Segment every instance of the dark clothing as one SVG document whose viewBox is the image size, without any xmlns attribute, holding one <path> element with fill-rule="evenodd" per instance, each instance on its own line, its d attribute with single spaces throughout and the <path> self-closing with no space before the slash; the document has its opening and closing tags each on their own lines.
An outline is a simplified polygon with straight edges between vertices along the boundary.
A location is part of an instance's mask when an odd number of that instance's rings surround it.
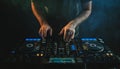
<svg viewBox="0 0 120 69">
<path fill-rule="evenodd" d="M 56 31 L 56 33 L 60 32 L 60 31 L 62 28 L 63 27 L 70 21 L 80 15 L 80 14 L 82 10 L 82 4 L 91 0 L 33 0 L 37 3 L 34 4 L 38 4 L 35 6 L 39 8 L 38 9 L 42 10 L 42 12 L 44 15 L 44 16 L 47 20 L 50 25 L 51 26 L 52 26 L 54 34 Z"/>
</svg>

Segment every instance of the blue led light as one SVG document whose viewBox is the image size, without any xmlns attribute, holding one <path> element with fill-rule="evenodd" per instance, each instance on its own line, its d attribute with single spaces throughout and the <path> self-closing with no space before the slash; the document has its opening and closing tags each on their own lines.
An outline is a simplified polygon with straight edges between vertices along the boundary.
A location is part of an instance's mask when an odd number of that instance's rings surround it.
<svg viewBox="0 0 120 69">
<path fill-rule="evenodd" d="M 26 38 L 25 41 L 40 41 L 42 39 L 38 38 Z"/>
<path fill-rule="evenodd" d="M 94 38 L 92 39 L 96 41 L 98 39 Z"/>
<path fill-rule="evenodd" d="M 38 38 L 38 40 L 41 40 L 41 38 Z"/>
<path fill-rule="evenodd" d="M 33 41 L 37 41 L 37 39 L 35 38 L 33 38 Z"/>
<path fill-rule="evenodd" d="M 95 38 L 81 38 L 82 41 L 93 41 L 94 39 L 94 41 L 98 39 Z"/>
<path fill-rule="evenodd" d="M 89 38 L 86 38 L 87 41 L 89 41 Z"/>
<path fill-rule="evenodd" d="M 93 39 L 94 38 L 90 38 L 88 39 L 92 41 Z"/>
<path fill-rule="evenodd" d="M 39 41 L 42 39 L 38 38 L 35 40 Z"/>
<path fill-rule="evenodd" d="M 83 38 L 80 40 L 84 40 L 83 41 L 87 39 Z"/>
<path fill-rule="evenodd" d="M 31 38 L 28 40 L 32 41 L 34 39 Z"/>
<path fill-rule="evenodd" d="M 28 37 L 27 39 L 26 37 L 25 41 L 29 41 Z"/>
<path fill-rule="evenodd" d="M 72 51 L 76 50 L 76 49 L 75 45 L 71 45 L 71 49 Z"/>
</svg>

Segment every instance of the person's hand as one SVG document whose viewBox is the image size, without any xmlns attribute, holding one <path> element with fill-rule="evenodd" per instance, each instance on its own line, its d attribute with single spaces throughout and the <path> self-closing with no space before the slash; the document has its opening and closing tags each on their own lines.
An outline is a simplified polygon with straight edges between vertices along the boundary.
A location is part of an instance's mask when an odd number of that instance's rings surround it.
<svg viewBox="0 0 120 69">
<path fill-rule="evenodd" d="M 52 36 L 52 29 L 49 24 L 45 23 L 43 23 L 40 28 L 39 31 L 39 33 L 43 40 L 47 35 L 47 34 L 51 34 L 49 35 Z M 48 33 L 48 31 L 49 31 L 49 32 Z"/>
<path fill-rule="evenodd" d="M 66 42 L 70 42 L 74 37 L 75 33 L 75 28 L 71 22 L 69 23 L 65 26 L 64 26 L 60 32 L 60 36 L 61 35 L 63 34 L 63 38 Z"/>
</svg>

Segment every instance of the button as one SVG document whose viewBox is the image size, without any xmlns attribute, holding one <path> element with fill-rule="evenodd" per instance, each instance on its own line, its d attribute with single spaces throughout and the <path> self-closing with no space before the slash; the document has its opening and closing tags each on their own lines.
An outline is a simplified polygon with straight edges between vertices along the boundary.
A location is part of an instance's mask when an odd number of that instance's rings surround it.
<svg viewBox="0 0 120 69">
<path fill-rule="evenodd" d="M 76 46 L 74 45 L 75 44 L 71 45 L 71 50 L 74 51 L 76 50 Z"/>
<path fill-rule="evenodd" d="M 43 56 L 43 54 L 40 54 L 40 56 Z"/>
<path fill-rule="evenodd" d="M 36 54 L 36 56 L 40 56 L 40 54 Z"/>
</svg>

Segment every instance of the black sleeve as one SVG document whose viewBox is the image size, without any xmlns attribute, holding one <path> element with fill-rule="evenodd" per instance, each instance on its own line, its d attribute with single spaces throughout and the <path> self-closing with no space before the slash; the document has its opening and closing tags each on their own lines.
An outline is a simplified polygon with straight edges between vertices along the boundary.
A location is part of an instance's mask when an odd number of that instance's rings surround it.
<svg viewBox="0 0 120 69">
<path fill-rule="evenodd" d="M 86 10 L 87 9 L 86 4 L 87 3 L 93 0 L 81 0 L 81 5 L 83 10 Z"/>
<path fill-rule="evenodd" d="M 93 0 L 81 0 L 82 3 L 85 3 L 91 1 Z"/>
</svg>

